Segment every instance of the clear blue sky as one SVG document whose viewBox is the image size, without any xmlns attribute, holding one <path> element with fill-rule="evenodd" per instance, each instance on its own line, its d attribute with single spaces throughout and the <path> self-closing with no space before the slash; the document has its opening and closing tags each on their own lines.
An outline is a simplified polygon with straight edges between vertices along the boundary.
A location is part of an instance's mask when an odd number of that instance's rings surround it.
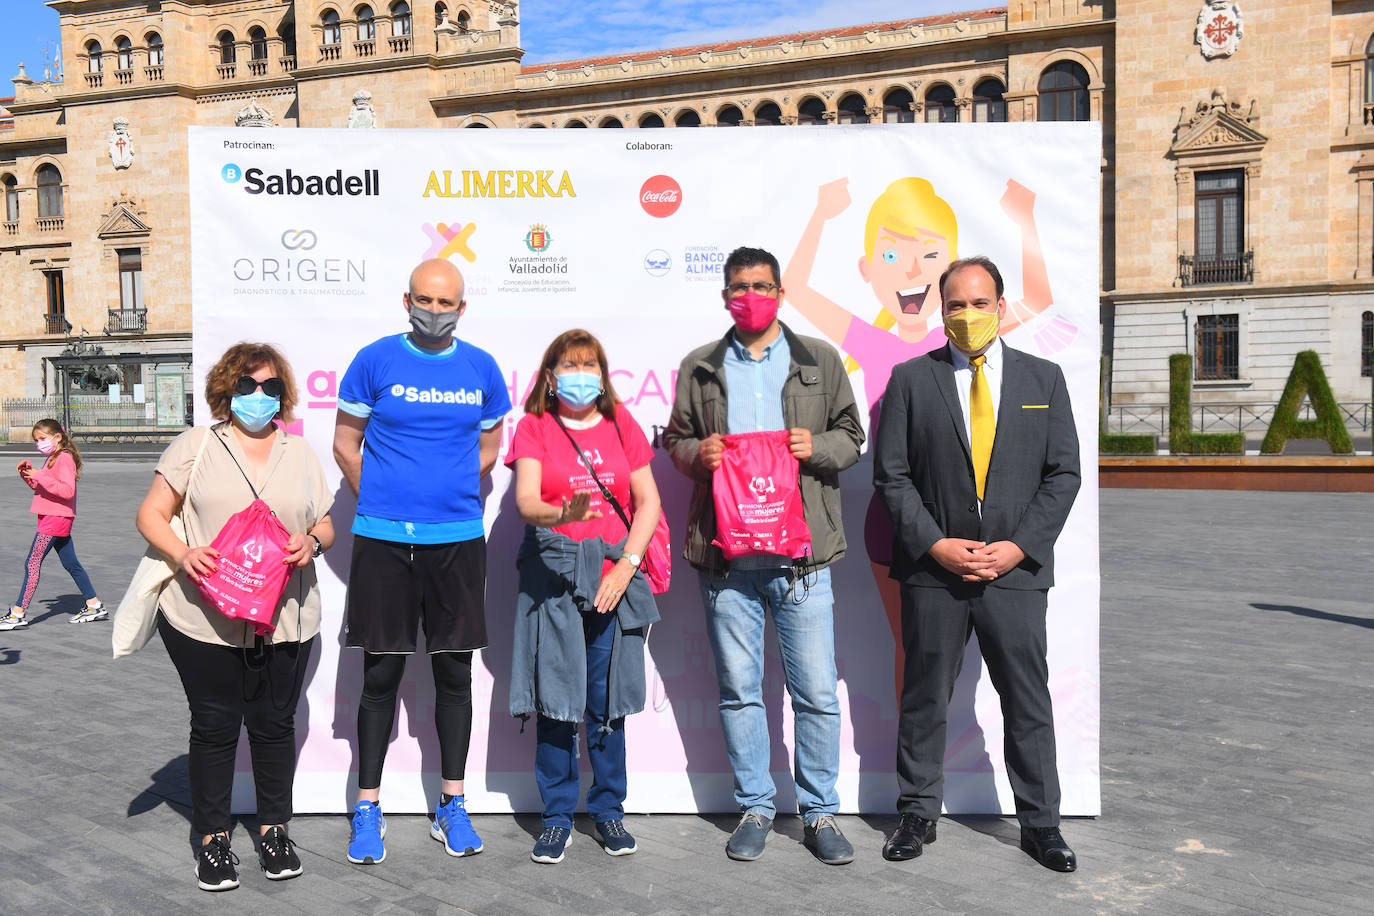
<svg viewBox="0 0 1374 916">
<path fill-rule="evenodd" d="M 565 0 L 522 0 L 519 5 L 526 64 L 656 49 L 937 14 L 995 6 L 996 2 L 955 0 L 752 0 L 746 4 L 735 0 L 588 0 L 575 4 Z M 31 78 L 42 79 L 45 48 L 55 47 L 59 37 L 58 15 L 39 0 L 0 0 L 4 8 L 4 27 L 0 29 L 0 97 L 13 94 L 10 82 L 22 60 Z"/>
</svg>

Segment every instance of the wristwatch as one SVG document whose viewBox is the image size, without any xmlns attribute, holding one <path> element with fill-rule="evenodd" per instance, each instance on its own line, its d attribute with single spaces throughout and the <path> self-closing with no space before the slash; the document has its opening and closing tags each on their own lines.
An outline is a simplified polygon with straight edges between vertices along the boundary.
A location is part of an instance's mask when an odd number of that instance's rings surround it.
<svg viewBox="0 0 1374 916">
<path fill-rule="evenodd" d="M 318 558 L 323 555 L 324 549 L 322 543 L 318 537 L 312 534 L 308 534 L 315 542 L 316 545 L 312 553 L 312 558 Z"/>
<path fill-rule="evenodd" d="M 622 556 L 629 561 L 633 568 L 639 568 L 642 562 L 642 555 L 630 553 L 626 553 Z"/>
</svg>

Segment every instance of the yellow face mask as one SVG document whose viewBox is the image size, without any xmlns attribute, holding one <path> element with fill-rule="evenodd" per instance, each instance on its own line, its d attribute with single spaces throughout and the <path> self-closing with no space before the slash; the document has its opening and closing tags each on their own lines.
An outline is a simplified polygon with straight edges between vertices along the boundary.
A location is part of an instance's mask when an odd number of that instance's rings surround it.
<svg viewBox="0 0 1374 916">
<path fill-rule="evenodd" d="M 997 312 L 987 312 L 973 308 L 964 308 L 944 316 L 944 327 L 946 336 L 957 348 L 966 353 L 975 353 L 996 339 L 1000 324 L 1000 318 Z"/>
</svg>

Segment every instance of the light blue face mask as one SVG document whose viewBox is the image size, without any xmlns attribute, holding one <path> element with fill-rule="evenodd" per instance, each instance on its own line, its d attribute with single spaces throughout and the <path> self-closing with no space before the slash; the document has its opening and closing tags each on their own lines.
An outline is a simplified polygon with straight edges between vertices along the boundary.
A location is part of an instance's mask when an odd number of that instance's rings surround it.
<svg viewBox="0 0 1374 916">
<path fill-rule="evenodd" d="M 557 387 L 556 392 L 558 398 L 570 408 L 581 410 L 593 404 L 601 393 L 601 378 L 599 374 L 584 372 L 574 372 L 556 376 Z"/>
<path fill-rule="evenodd" d="M 258 432 L 267 426 L 280 410 L 280 398 L 270 397 L 258 389 L 251 394 L 234 396 L 231 403 L 231 411 L 247 432 Z"/>
</svg>

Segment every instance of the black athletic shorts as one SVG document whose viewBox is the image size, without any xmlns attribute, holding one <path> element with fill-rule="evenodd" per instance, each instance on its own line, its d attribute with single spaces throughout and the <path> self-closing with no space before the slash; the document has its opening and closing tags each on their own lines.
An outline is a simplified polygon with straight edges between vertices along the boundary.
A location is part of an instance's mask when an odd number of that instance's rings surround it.
<svg viewBox="0 0 1374 916">
<path fill-rule="evenodd" d="M 345 645 L 375 653 L 410 654 L 416 650 L 419 627 L 423 622 L 427 652 L 468 651 L 488 646 L 484 612 L 486 545 L 484 537 L 451 544 L 415 545 L 355 536 L 347 591 Z"/>
</svg>

